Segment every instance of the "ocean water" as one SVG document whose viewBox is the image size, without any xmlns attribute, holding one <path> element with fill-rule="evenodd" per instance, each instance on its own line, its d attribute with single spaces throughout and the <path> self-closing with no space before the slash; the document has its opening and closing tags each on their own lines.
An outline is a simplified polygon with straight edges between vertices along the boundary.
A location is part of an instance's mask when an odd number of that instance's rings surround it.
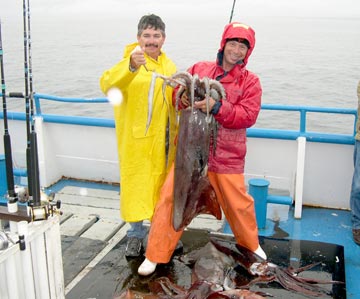
<svg viewBox="0 0 360 299">
<path fill-rule="evenodd" d="M 31 56 L 34 92 L 61 96 L 95 98 L 104 96 L 99 89 L 99 78 L 104 70 L 110 67 L 122 58 L 124 45 L 136 41 L 136 28 L 139 18 L 144 14 L 153 12 L 160 15 L 166 23 L 167 38 L 163 49 L 175 62 L 180 70 L 184 70 L 199 60 L 215 60 L 223 28 L 229 21 L 233 1 L 185 1 L 177 3 L 161 0 L 150 3 L 144 1 L 88 0 L 59 1 L 31 0 Z M 305 105 L 326 107 L 357 108 L 356 90 L 360 77 L 360 10 L 355 1 L 330 1 L 327 6 L 316 5 L 317 1 L 300 1 L 304 5 L 290 6 L 284 1 L 273 1 L 271 5 L 264 1 L 247 1 L 237 1 L 232 20 L 239 20 L 253 27 L 256 32 L 256 46 L 248 64 L 248 69 L 259 75 L 263 89 L 263 103 L 294 105 Z M 22 1 L 0 0 L 0 13 L 2 28 L 6 85 L 8 91 L 24 91 L 24 48 Z M 43 112 L 104 117 L 113 117 L 112 107 L 107 104 L 82 105 L 54 103 L 43 107 Z M 336 116 L 322 125 L 323 117 L 315 116 L 311 122 L 317 127 L 328 126 L 335 132 L 352 133 L 353 118 Z M 297 128 L 297 115 L 289 116 L 261 113 L 259 120 L 260 125 L 291 128 Z M 22 100 L 8 99 L 9 110 L 23 111 L 25 106 Z M 354 14 L 350 6 L 354 4 Z"/>
</svg>

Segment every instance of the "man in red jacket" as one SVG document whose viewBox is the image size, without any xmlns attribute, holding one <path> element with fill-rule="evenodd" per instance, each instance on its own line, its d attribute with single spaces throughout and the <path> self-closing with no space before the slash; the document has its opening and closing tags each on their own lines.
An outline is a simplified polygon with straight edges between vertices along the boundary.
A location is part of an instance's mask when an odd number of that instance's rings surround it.
<svg viewBox="0 0 360 299">
<path fill-rule="evenodd" d="M 255 31 L 247 25 L 237 22 L 233 22 L 225 26 L 216 60 L 215 62 L 198 62 L 187 71 L 192 74 L 197 74 L 200 78 L 207 77 L 218 80 L 223 86 L 226 92 L 226 100 L 216 101 L 210 98 L 210 106 L 211 112 L 219 125 L 216 143 L 216 151 L 209 150 L 208 171 L 208 178 L 215 191 L 217 199 L 233 232 L 237 243 L 249 249 L 265 259 L 267 258 L 259 243 L 253 198 L 247 193 L 244 178 L 244 168 L 246 152 L 246 129 L 254 125 L 261 107 L 262 88 L 258 76 L 246 69 L 247 61 L 255 46 Z M 169 174 L 162 188 L 160 198 L 155 211 L 150 230 L 146 252 L 146 258 L 137 271 L 141 275 L 149 275 L 155 271 L 157 263 L 168 263 L 184 230 L 175 231 L 172 225 L 173 190 L 174 182 L 174 171 L 172 170 Z M 194 103 L 194 107 L 206 111 L 206 99 Z M 181 100 L 186 102 L 186 98 Z"/>
</svg>

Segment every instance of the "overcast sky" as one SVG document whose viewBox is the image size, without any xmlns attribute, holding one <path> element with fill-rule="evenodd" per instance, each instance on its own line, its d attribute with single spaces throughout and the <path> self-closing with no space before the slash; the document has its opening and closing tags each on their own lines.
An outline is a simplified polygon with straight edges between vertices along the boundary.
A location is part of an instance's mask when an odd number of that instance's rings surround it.
<svg viewBox="0 0 360 299">
<path fill-rule="evenodd" d="M 77 15 L 88 14 L 92 14 L 98 17 L 104 17 L 117 14 L 116 15 L 129 17 L 133 16 L 137 19 L 139 15 L 151 12 L 157 13 L 167 17 L 173 16 L 185 19 L 191 17 L 217 16 L 220 17 L 224 14 L 230 16 L 233 0 L 183 0 L 179 1 L 163 0 L 143 1 L 145 0 L 34 0 L 30 0 L 32 13 L 41 13 L 53 15 L 73 14 Z M 343 17 L 360 18 L 360 0 L 237 0 L 234 13 L 234 16 L 305 16 L 328 17 Z M 22 8 L 22 0 L 0 0 L 0 15 L 2 19 L 12 15 L 17 15 Z"/>
<path fill-rule="evenodd" d="M 111 66 L 122 56 L 123 48 L 127 43 L 135 41 L 137 24 L 140 17 L 145 14 L 152 13 L 159 14 L 166 24 L 168 36 L 164 50 L 175 60 L 180 70 L 184 69 L 199 59 L 204 60 L 214 59 L 224 24 L 228 23 L 234 0 L 35 0 L 29 0 L 31 8 L 31 34 L 36 90 L 51 93 L 63 92 L 67 95 L 87 95 L 93 91 L 99 94 L 98 79 L 104 69 Z M 326 106 L 343 105 L 354 107 L 356 100 L 355 87 L 359 78 L 360 0 L 237 0 L 234 12 L 233 20 L 240 21 L 249 24 L 257 31 L 257 45 L 252 59 L 249 63 L 249 68 L 261 76 L 267 101 L 272 102 L 287 99 L 304 103 L 304 98 L 310 101 L 316 99 L 340 102 L 326 102 Z M 0 0 L 0 16 L 2 24 L 2 38 L 6 56 L 7 83 L 13 91 L 23 86 L 23 0 Z"/>
</svg>

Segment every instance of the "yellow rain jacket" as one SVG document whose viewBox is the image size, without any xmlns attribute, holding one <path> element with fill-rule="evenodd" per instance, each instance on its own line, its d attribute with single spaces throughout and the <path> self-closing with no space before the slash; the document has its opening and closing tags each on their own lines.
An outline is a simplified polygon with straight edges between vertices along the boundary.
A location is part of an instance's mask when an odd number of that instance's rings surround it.
<svg viewBox="0 0 360 299">
<path fill-rule="evenodd" d="M 125 47 L 123 59 L 109 70 L 105 71 L 100 79 L 100 86 L 105 95 L 111 87 L 116 87 L 121 90 L 123 97 L 122 103 L 114 108 L 114 113 L 120 169 L 120 209 L 122 219 L 127 222 L 135 222 L 152 218 L 155 206 L 159 198 L 159 194 L 167 173 L 167 166 L 170 167 L 175 155 L 175 148 L 174 143 L 176 132 L 175 109 L 172 104 L 172 96 L 173 88 L 167 86 L 163 94 L 163 80 L 159 78 L 156 81 L 154 96 L 150 99 L 153 103 L 153 110 L 151 124 L 146 133 L 146 126 L 148 115 L 148 97 L 153 71 L 166 76 L 172 76 L 176 71 L 176 65 L 162 51 L 157 61 L 146 55 L 146 69 L 143 65 L 133 73 L 129 70 L 130 54 L 139 43 L 134 43 Z M 168 158 L 166 151 L 166 128 L 169 120 L 169 143 Z"/>
</svg>

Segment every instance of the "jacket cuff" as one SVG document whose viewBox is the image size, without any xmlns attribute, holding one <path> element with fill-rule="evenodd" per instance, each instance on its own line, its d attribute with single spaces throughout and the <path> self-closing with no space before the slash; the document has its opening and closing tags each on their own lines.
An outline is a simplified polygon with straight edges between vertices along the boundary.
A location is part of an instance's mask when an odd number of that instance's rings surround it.
<svg viewBox="0 0 360 299">
<path fill-rule="evenodd" d="M 222 101 L 219 101 L 215 103 L 210 112 L 211 113 L 214 115 L 215 115 L 219 112 L 220 108 L 222 105 Z"/>
</svg>

